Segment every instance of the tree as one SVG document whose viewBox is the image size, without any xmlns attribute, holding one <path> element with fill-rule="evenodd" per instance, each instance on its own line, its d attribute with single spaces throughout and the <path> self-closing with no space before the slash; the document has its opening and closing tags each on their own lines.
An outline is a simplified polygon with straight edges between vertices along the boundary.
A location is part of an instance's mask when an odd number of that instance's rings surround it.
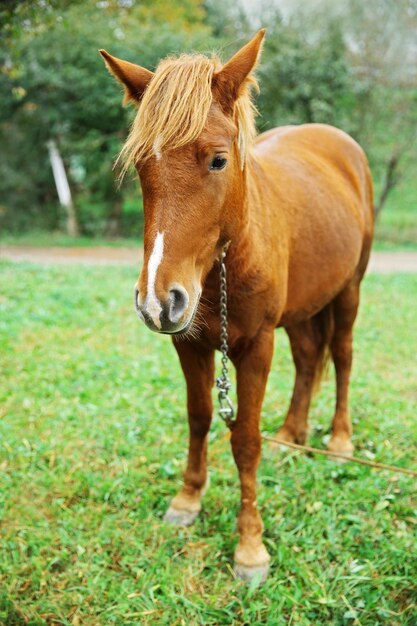
<svg viewBox="0 0 417 626">
<path fill-rule="evenodd" d="M 316 0 L 314 6 L 301 0 L 293 0 L 289 6 L 290 14 L 288 19 L 310 44 L 318 41 L 328 26 L 336 24 L 340 34 L 345 68 L 344 79 L 346 88 L 337 110 L 338 116 L 336 124 L 348 131 L 360 142 L 369 156 L 379 192 L 376 202 L 377 214 L 381 210 L 390 192 L 395 186 L 408 166 L 416 160 L 417 106 L 417 3 L 413 0 L 352 0 L 348 2 L 329 0 Z"/>
<path fill-rule="evenodd" d="M 202 22 L 203 11 L 198 0 L 170 2 L 164 0 L 130 3 L 124 1 L 88 2 L 40 1 L 35 3 L 23 2 L 18 4 L 13 15 L 8 17 L 7 33 L 8 45 L 2 52 L 1 88 L 6 95 L 0 106 L 0 131 L 2 140 L 9 143 L 10 149 L 0 159 L 0 172 L 15 171 L 12 183 L 0 175 L 0 192 L 4 199 L 2 221 L 20 228 L 30 225 L 35 214 L 41 216 L 46 208 L 51 218 L 49 226 L 59 227 L 60 216 L 56 206 L 56 194 L 48 160 L 47 142 L 52 139 L 58 145 L 71 179 L 81 228 L 86 232 L 98 231 L 119 234 L 121 227 L 123 197 L 132 192 L 132 186 L 124 186 L 124 193 L 117 188 L 110 167 L 127 133 L 132 113 L 121 108 L 121 93 L 107 73 L 97 50 L 105 46 L 115 54 L 154 68 L 162 56 L 180 50 L 205 46 L 210 31 Z M 25 183 L 15 184 L 25 177 Z"/>
</svg>

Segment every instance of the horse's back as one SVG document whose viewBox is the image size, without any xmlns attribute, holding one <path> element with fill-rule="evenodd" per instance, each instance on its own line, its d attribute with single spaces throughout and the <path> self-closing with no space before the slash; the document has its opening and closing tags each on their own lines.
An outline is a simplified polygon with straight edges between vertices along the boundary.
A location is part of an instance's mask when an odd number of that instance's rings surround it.
<svg viewBox="0 0 417 626">
<path fill-rule="evenodd" d="M 337 184 L 342 176 L 342 182 L 349 184 L 352 190 L 356 192 L 366 207 L 372 204 L 372 187 L 366 155 L 359 144 L 349 135 L 345 132 L 332 126 L 324 124 L 305 124 L 297 126 L 292 125 L 275 128 L 258 136 L 254 149 L 255 154 L 266 156 L 270 161 L 273 168 L 273 161 L 279 161 L 280 165 L 286 164 L 286 171 L 291 173 L 296 183 L 298 177 L 305 180 L 306 172 L 318 169 L 326 174 L 327 182 Z M 313 180 L 317 183 L 317 175 Z"/>
</svg>

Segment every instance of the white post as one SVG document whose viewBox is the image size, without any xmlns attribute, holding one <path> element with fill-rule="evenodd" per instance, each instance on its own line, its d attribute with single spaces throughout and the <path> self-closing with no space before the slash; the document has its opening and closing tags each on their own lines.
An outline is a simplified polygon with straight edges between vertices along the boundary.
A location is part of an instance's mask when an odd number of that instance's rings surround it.
<svg viewBox="0 0 417 626">
<path fill-rule="evenodd" d="M 79 231 L 76 214 L 72 200 L 70 189 L 63 162 L 57 146 L 54 140 L 49 140 L 47 144 L 51 166 L 60 203 L 65 209 L 67 217 L 67 233 L 71 236 L 77 236 Z"/>
</svg>

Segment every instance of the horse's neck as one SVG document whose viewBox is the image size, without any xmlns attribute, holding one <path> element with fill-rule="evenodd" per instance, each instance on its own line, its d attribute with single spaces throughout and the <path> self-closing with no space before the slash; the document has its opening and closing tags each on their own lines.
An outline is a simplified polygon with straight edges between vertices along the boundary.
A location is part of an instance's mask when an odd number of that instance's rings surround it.
<svg viewBox="0 0 417 626">
<path fill-rule="evenodd" d="M 266 226 L 263 222 L 262 215 L 257 214 L 257 210 L 261 202 L 261 193 L 256 180 L 256 172 L 250 171 L 253 164 L 249 159 L 244 174 L 235 195 L 236 201 L 235 213 L 236 217 L 236 226 L 229 250 L 227 254 L 231 273 L 241 275 L 248 273 L 251 274 L 255 271 L 259 261 L 259 257 L 262 249 Z"/>
</svg>

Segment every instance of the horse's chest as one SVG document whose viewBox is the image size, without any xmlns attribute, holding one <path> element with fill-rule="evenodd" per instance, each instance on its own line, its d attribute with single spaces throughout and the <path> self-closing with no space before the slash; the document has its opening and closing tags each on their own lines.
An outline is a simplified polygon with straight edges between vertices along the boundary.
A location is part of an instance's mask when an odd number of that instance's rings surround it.
<svg viewBox="0 0 417 626">
<path fill-rule="evenodd" d="M 229 290 L 227 304 L 228 333 L 230 346 L 240 343 L 244 339 L 250 340 L 256 336 L 260 328 L 270 316 L 269 309 L 273 307 L 266 294 L 255 293 L 249 289 L 236 290 Z M 219 349 L 220 345 L 220 304 L 219 289 L 204 289 L 202 298 L 200 331 L 201 340 L 209 347 Z"/>
</svg>

